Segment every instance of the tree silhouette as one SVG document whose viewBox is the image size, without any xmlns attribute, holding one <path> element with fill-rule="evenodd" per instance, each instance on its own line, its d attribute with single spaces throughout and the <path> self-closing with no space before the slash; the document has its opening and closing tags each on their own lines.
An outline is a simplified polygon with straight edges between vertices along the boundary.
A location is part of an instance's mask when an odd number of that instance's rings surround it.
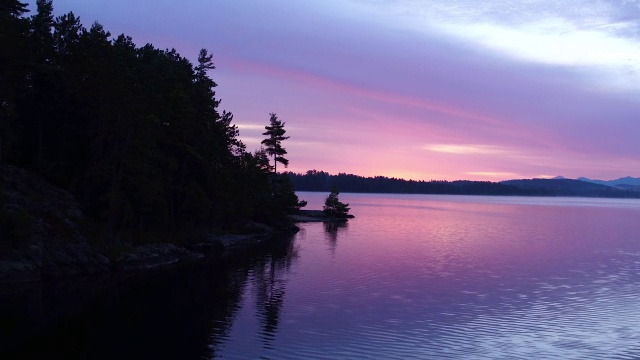
<svg viewBox="0 0 640 360">
<path fill-rule="evenodd" d="M 15 110 L 15 102 L 19 93 L 25 89 L 24 79 L 28 70 L 26 65 L 29 61 L 30 49 L 27 44 L 28 21 L 21 16 L 29 11 L 26 4 L 15 0 L 5 0 L 0 2 L 0 50 L 0 97 L 0 163 L 3 159 L 3 149 L 9 150 L 9 145 L 12 141 L 12 130 L 18 117 Z"/>
<path fill-rule="evenodd" d="M 329 196 L 326 198 L 324 207 L 323 208 L 323 212 L 329 217 L 333 219 L 345 219 L 348 217 L 348 213 L 350 209 L 347 204 L 340 202 L 338 197 L 339 193 L 336 187 L 334 186 Z"/>
<path fill-rule="evenodd" d="M 277 162 L 281 163 L 287 168 L 289 161 L 282 156 L 288 153 L 282 146 L 281 143 L 290 137 L 283 135 L 287 132 L 284 128 L 285 123 L 278 119 L 275 113 L 270 113 L 270 125 L 264 127 L 267 131 L 261 135 L 269 136 L 261 142 L 265 147 L 266 152 L 274 158 L 274 175 L 277 171 Z"/>
<path fill-rule="evenodd" d="M 73 194 L 82 205 L 85 213 L 96 225 L 91 235 L 104 244 L 133 243 L 152 241 L 189 241 L 209 232 L 238 227 L 250 220 L 286 227 L 287 214 L 297 210 L 301 205 L 288 178 L 275 172 L 276 163 L 288 164 L 282 144 L 286 139 L 284 125 L 273 113 L 266 131 L 265 150 L 250 154 L 239 138 L 238 127 L 233 124 L 233 114 L 220 108 L 220 101 L 215 94 L 216 82 L 209 76 L 215 68 L 212 55 L 205 49 L 200 50 L 195 65 L 173 49 L 160 50 L 149 43 L 139 48 L 125 33 L 114 38 L 99 22 L 86 29 L 72 12 L 55 17 L 51 0 L 35 0 L 35 14 L 28 16 L 27 4 L 16 0 L 0 0 L 0 161 L 36 173 L 44 179 Z"/>
</svg>

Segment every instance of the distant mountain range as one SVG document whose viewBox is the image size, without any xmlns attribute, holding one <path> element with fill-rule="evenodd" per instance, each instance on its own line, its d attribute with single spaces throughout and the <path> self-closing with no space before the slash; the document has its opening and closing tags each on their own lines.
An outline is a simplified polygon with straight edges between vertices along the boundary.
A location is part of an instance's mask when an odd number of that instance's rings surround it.
<svg viewBox="0 0 640 360">
<path fill-rule="evenodd" d="M 581 177 L 577 179 L 581 181 L 586 182 L 597 184 L 604 185 L 621 189 L 636 191 L 640 191 L 640 178 L 636 178 L 629 176 L 613 180 L 604 180 L 590 179 L 585 177 Z M 553 179 L 566 179 L 565 177 L 559 176 Z"/>
<path fill-rule="evenodd" d="M 640 197 L 640 191 L 632 185 L 625 185 L 632 188 L 626 188 L 622 185 L 618 186 L 613 186 L 580 180 L 561 178 L 556 178 L 552 179 L 532 179 L 510 180 L 500 182 L 500 184 L 512 186 L 525 191 L 527 195 L 540 196 L 566 196 L 589 197 L 626 198 L 636 198 Z"/>
<path fill-rule="evenodd" d="M 578 180 L 606 185 L 610 186 L 625 185 L 629 185 L 640 186 L 640 178 L 635 178 L 627 176 L 625 177 L 613 180 L 596 180 L 590 179 L 583 177 L 578 178 Z"/>
</svg>

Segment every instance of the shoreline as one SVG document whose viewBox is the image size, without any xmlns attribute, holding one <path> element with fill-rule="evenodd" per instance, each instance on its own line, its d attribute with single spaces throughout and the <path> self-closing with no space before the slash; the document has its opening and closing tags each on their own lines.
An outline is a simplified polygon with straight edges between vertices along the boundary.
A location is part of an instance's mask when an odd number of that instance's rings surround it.
<svg viewBox="0 0 640 360">
<path fill-rule="evenodd" d="M 296 215 L 289 215 L 290 219 L 291 219 L 296 223 L 319 222 L 345 222 L 354 217 L 353 215 L 348 215 L 344 218 L 333 218 L 326 216 L 322 210 L 300 210 L 301 213 Z"/>
<path fill-rule="evenodd" d="M 322 210 L 302 210 L 297 214 L 289 215 L 275 226 L 249 221 L 235 231 L 227 233 L 206 232 L 193 243 L 160 242 L 141 244 L 120 243 L 110 244 L 96 243 L 90 236 L 92 221 L 85 214 L 82 207 L 72 194 L 53 185 L 40 177 L 25 170 L 8 164 L 0 164 L 0 226 L 11 233 L 0 234 L 0 285 L 13 284 L 108 274 L 144 272 L 155 269 L 168 268 L 181 264 L 235 254 L 241 255 L 246 250 L 291 236 L 301 230 L 295 223 L 322 222 L 346 222 L 352 215 L 342 218 L 327 217 Z"/>
</svg>

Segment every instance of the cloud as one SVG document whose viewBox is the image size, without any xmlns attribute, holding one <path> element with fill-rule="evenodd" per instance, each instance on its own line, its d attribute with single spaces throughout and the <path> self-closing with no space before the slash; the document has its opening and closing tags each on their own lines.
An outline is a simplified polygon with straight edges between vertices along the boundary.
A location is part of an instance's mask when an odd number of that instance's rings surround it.
<svg viewBox="0 0 640 360">
<path fill-rule="evenodd" d="M 607 87 L 640 89 L 640 4 L 636 1 L 569 0 L 559 1 L 551 0 L 531 1 L 507 0 L 478 2 L 474 0 L 452 1 L 420 0 L 400 1 L 360 1 L 360 3 L 386 11 L 404 20 L 396 22 L 404 26 L 428 34 L 439 32 L 447 36 L 454 36 L 475 45 L 519 60 L 574 68 L 582 73 L 592 83 L 603 83 Z"/>
<path fill-rule="evenodd" d="M 512 179 L 517 178 L 520 176 L 518 174 L 510 172 L 503 172 L 481 171 L 475 171 L 473 172 L 467 172 L 466 174 L 476 177 L 478 176 L 483 177 L 485 177 L 493 179 Z"/>
<path fill-rule="evenodd" d="M 246 145 L 249 145 L 255 147 L 256 149 L 260 147 L 261 146 L 261 142 L 263 139 L 257 137 L 249 136 L 242 136 L 241 138 L 242 142 Z"/>
<path fill-rule="evenodd" d="M 468 37 L 487 47 L 503 51 L 508 54 L 529 60 L 545 63 L 565 65 L 577 65 L 621 66 L 619 65 L 639 66 L 640 56 L 640 44 L 630 39 L 615 37 L 610 33 L 596 29 L 582 29 L 562 18 L 549 18 L 515 27 L 510 27 L 500 24 L 485 23 L 459 24 L 446 24 L 441 27 L 447 31 L 463 37 Z"/>
<path fill-rule="evenodd" d="M 237 123 L 236 126 L 241 130 L 264 130 L 265 126 L 266 125 L 252 124 L 245 124 Z"/>
<path fill-rule="evenodd" d="M 431 151 L 443 153 L 458 154 L 468 155 L 469 154 L 496 155 L 505 155 L 511 152 L 497 146 L 485 145 L 467 145 L 445 144 L 434 144 L 425 146 L 426 149 Z"/>
</svg>

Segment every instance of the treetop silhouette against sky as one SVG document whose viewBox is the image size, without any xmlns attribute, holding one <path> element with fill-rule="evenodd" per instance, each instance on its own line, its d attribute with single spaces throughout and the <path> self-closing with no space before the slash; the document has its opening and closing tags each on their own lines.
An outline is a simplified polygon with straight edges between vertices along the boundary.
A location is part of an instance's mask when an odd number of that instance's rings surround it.
<svg viewBox="0 0 640 360">
<path fill-rule="evenodd" d="M 265 114 L 273 112 L 288 120 L 287 129 L 292 138 L 287 144 L 292 171 L 301 172 L 316 168 L 333 173 L 346 172 L 365 176 L 382 175 L 425 180 L 498 180 L 562 175 L 606 179 L 640 175 L 640 144 L 635 137 L 640 131 L 640 68 L 639 7 L 637 1 L 587 0 L 521 2 L 517 0 L 497 1 L 379 0 L 330 0 L 319 2 L 288 0 L 258 1 L 195 0 L 184 2 L 129 1 L 85 2 L 58 0 L 53 4 L 57 15 L 72 10 L 87 24 L 98 21 L 115 34 L 127 33 L 139 44 L 150 42 L 159 47 L 175 48 L 182 54 L 197 54 L 199 48 L 207 48 L 213 54 L 222 106 L 232 112 L 248 150 L 260 148 Z"/>
</svg>

